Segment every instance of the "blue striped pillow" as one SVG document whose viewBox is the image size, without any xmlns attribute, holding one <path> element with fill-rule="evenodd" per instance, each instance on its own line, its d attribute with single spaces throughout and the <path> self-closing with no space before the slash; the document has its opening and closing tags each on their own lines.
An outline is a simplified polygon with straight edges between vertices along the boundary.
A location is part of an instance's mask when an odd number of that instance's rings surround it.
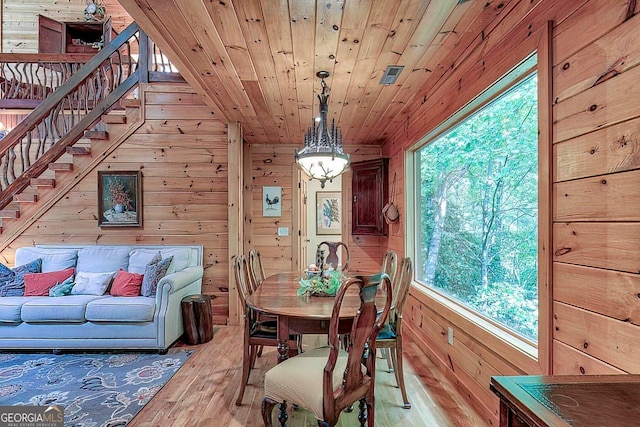
<svg viewBox="0 0 640 427">
<path fill-rule="evenodd" d="M 1 263 L 0 264 L 0 297 L 7 296 L 23 296 L 25 288 L 24 281 L 24 275 L 28 273 L 41 273 L 42 259 L 39 258 L 35 260 L 23 265 L 16 267 L 10 269 Z"/>
</svg>

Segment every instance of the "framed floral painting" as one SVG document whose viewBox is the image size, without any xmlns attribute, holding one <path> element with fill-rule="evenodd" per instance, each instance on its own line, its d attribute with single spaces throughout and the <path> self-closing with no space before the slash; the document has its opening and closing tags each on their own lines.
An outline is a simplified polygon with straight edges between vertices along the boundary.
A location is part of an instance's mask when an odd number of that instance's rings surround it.
<svg viewBox="0 0 640 427">
<path fill-rule="evenodd" d="M 142 227 L 142 171 L 98 171 L 98 208 L 99 215 L 98 223 L 101 228 L 115 227 Z"/>
<path fill-rule="evenodd" d="M 341 221 L 342 217 L 341 196 L 341 192 L 316 192 L 317 224 L 316 235 L 340 235 L 342 226 Z"/>
</svg>

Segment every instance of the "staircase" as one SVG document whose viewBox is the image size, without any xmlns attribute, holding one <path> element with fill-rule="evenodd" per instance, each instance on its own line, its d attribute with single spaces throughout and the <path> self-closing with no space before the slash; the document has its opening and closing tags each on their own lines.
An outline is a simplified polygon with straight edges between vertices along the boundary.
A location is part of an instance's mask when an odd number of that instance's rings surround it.
<svg viewBox="0 0 640 427">
<path fill-rule="evenodd" d="M 88 131 L 72 146 L 68 146 L 65 153 L 55 162 L 49 163 L 47 170 L 36 178 L 31 178 L 28 186 L 20 193 L 14 194 L 10 203 L 0 211 L 0 233 L 6 236 L 0 240 L 5 241 L 10 236 L 18 236 L 60 199 L 89 173 L 143 123 L 143 117 L 140 106 L 140 101 L 136 99 L 126 99 L 121 101 L 124 107 L 124 111 L 111 112 L 103 116 L 102 122 L 107 126 L 105 131 Z"/>
<path fill-rule="evenodd" d="M 6 247 L 90 172 L 143 123 L 143 115 L 140 100 L 131 97 L 132 89 L 148 78 L 139 72 L 138 64 L 150 60 L 145 53 L 149 51 L 146 36 L 139 29 L 137 24 L 133 23 L 64 83 L 47 96 L 34 110 L 0 141 L 0 233 L 4 234 L 0 241 L 0 250 Z M 138 63 L 131 62 L 132 40 L 136 43 L 140 54 Z M 44 66 L 44 73 L 56 73 L 56 68 L 52 65 Z"/>
</svg>

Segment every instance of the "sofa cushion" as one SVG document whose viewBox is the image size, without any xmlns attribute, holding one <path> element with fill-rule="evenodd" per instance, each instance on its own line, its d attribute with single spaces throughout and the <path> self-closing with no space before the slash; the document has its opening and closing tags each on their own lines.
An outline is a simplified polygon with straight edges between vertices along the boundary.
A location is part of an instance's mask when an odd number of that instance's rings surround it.
<svg viewBox="0 0 640 427">
<path fill-rule="evenodd" d="M 105 297 L 88 303 L 85 316 L 88 321 L 97 322 L 103 321 L 106 322 L 151 322 L 154 320 L 155 308 L 155 299 L 146 297 L 123 297 L 105 296 Z"/>
<path fill-rule="evenodd" d="M 98 273 L 82 272 L 78 272 L 75 278 L 73 287 L 71 291 L 71 295 L 95 295 L 99 296 L 105 293 L 115 273 L 115 272 Z"/>
<path fill-rule="evenodd" d="M 62 298 L 38 297 L 23 304 L 21 312 L 22 321 L 32 323 L 47 323 L 51 322 L 68 323 L 81 323 L 86 321 L 85 314 L 87 303 L 96 299 L 103 298 L 99 296 L 81 295 L 71 295 Z"/>
<path fill-rule="evenodd" d="M 70 268 L 68 269 L 44 273 L 30 273 L 24 275 L 25 296 L 49 296 L 49 290 L 58 284 L 73 276 L 75 272 L 74 268 Z"/>
<path fill-rule="evenodd" d="M 129 263 L 129 253 L 132 247 L 126 246 L 97 246 L 95 247 L 86 247 L 79 250 L 76 268 L 77 272 L 87 272 L 96 273 L 113 272 L 117 271 L 121 268 L 126 270 Z"/>
<path fill-rule="evenodd" d="M 154 257 L 159 251 L 162 258 L 167 258 L 173 255 L 173 260 L 166 274 L 171 274 L 177 271 L 183 270 L 189 266 L 191 262 L 191 251 L 187 248 L 170 248 L 168 249 L 135 249 L 130 252 L 128 271 L 133 273 L 144 274 L 146 266 Z"/>
<path fill-rule="evenodd" d="M 110 292 L 111 296 L 124 296 L 126 297 L 141 296 L 141 287 L 143 279 L 143 275 L 134 273 L 130 273 L 120 269 L 117 273 L 112 284 Z"/>
<path fill-rule="evenodd" d="M 21 247 L 16 250 L 15 257 L 15 264 L 20 265 L 25 264 L 39 258 L 42 258 L 42 272 L 58 271 L 77 266 L 76 265 L 77 253 L 77 249 L 58 249 L 50 248 L 28 247 Z"/>
<path fill-rule="evenodd" d="M 24 275 L 30 273 L 39 273 L 41 270 L 42 260 L 38 258 L 26 264 L 10 269 L 0 263 L 0 274 L 2 277 L 0 283 L 0 296 L 4 297 L 9 296 L 20 296 L 24 295 L 25 288 Z"/>
<path fill-rule="evenodd" d="M 29 301 L 39 298 L 40 297 L 28 297 L 19 296 L 15 297 L 6 297 L 0 298 L 0 324 L 7 323 L 22 323 L 21 315 L 21 311 L 23 304 Z"/>
</svg>

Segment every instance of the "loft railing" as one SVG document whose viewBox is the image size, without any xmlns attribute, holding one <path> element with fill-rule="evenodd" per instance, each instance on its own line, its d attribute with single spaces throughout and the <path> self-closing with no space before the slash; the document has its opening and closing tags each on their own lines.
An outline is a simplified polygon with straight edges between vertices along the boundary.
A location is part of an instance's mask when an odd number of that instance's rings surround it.
<svg viewBox="0 0 640 427">
<path fill-rule="evenodd" d="M 80 69 L 94 55 L 82 54 L 65 55 L 61 54 L 0 54 L 0 101 L 4 108 L 34 108 Z"/>
<path fill-rule="evenodd" d="M 66 152 L 66 148 L 72 145 L 83 136 L 84 131 L 100 121 L 101 116 L 108 111 L 140 82 L 148 82 L 149 58 L 149 40 L 136 23 L 132 23 L 117 37 L 72 74 L 67 71 L 77 66 L 75 62 L 37 61 L 38 66 L 22 66 L 14 67 L 11 84 L 7 83 L 7 91 L 3 93 L 24 95 L 20 100 L 39 103 L 36 108 L 0 141 L 0 210 L 12 201 L 13 195 L 19 193 L 30 184 L 30 180 L 42 174 L 48 166 Z M 134 61 L 134 45 L 140 53 L 139 61 Z M 38 89 L 27 88 L 28 83 L 39 85 Z M 3 63 L 3 70 L 8 68 L 7 63 Z M 49 94 L 41 100 L 36 97 Z M 26 79 L 26 70 L 31 72 Z"/>
<path fill-rule="evenodd" d="M 78 73 L 83 66 L 94 58 L 96 54 L 18 54 L 9 53 L 0 55 L 0 108 L 34 108 L 73 76 Z M 112 53 L 108 65 L 111 69 L 107 74 L 117 80 L 129 75 L 137 68 L 137 55 L 139 43 L 138 34 L 135 33 Z M 109 82 L 101 82 L 101 76 L 97 75 L 96 85 L 112 84 Z"/>
<path fill-rule="evenodd" d="M 81 67 L 91 60 L 96 54 L 53 54 L 31 53 L 0 53 L 0 108 L 9 109 L 32 109 L 37 107 L 40 103 L 79 71 Z M 179 79 L 177 70 L 159 48 L 152 41 L 148 40 L 148 53 L 146 57 L 148 61 L 148 81 L 163 81 Z M 139 61 L 140 43 L 139 36 L 136 34 L 113 54 L 117 56 L 111 63 L 115 75 L 124 76 L 135 70 Z M 145 37 L 143 32 L 140 37 Z"/>
</svg>

